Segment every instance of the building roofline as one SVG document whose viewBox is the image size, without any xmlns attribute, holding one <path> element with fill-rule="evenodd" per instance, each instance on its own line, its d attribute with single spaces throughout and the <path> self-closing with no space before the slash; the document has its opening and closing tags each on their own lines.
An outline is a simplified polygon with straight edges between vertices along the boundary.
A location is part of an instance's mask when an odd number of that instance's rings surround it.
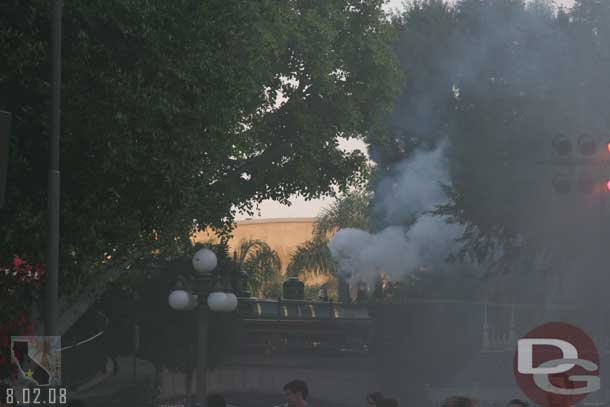
<svg viewBox="0 0 610 407">
<path fill-rule="evenodd" d="M 314 217 L 290 217 L 286 218 L 262 218 L 256 219 L 250 218 L 241 220 L 236 222 L 237 225 L 258 224 L 281 223 L 314 223 L 317 219 Z"/>
</svg>

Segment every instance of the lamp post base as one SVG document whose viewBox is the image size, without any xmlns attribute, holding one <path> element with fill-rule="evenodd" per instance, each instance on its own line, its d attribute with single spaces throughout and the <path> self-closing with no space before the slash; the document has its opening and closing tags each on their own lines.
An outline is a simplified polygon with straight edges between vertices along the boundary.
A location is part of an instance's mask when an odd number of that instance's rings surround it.
<svg viewBox="0 0 610 407">
<path fill-rule="evenodd" d="M 207 346 L 208 324 L 208 310 L 206 304 L 200 304 L 198 308 L 198 331 L 197 360 L 197 371 L 196 375 L 197 379 L 196 392 L 196 398 L 201 404 L 199 405 L 203 406 L 207 397 Z"/>
</svg>

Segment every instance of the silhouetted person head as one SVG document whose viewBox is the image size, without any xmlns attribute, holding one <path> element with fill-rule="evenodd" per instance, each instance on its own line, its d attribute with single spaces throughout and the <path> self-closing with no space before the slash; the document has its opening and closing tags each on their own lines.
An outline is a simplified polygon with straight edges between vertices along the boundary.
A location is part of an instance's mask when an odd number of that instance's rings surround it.
<svg viewBox="0 0 610 407">
<path fill-rule="evenodd" d="M 302 406 L 307 405 L 306 401 L 308 394 L 308 388 L 305 382 L 301 380 L 293 380 L 285 385 L 283 389 L 287 399 L 288 405 L 291 407 L 298 407 Z"/>
<path fill-rule="evenodd" d="M 226 402 L 223 396 L 219 394 L 214 394 L 207 397 L 207 407 L 226 407 Z"/>
<path fill-rule="evenodd" d="M 370 406 L 375 406 L 378 401 L 383 399 L 384 397 L 382 393 L 380 392 L 372 392 L 367 395 L 367 404 Z"/>
<path fill-rule="evenodd" d="M 377 401 L 375 405 L 377 407 L 398 407 L 399 405 L 397 400 L 390 398 L 384 398 L 382 399 Z"/>
<path fill-rule="evenodd" d="M 467 397 L 461 396 L 453 396 L 443 401 L 442 407 L 478 407 L 478 400 Z"/>
<path fill-rule="evenodd" d="M 518 399 L 514 399 L 512 400 L 511 400 L 507 403 L 507 407 L 529 407 L 529 403 L 528 403 L 525 401 Z"/>
</svg>

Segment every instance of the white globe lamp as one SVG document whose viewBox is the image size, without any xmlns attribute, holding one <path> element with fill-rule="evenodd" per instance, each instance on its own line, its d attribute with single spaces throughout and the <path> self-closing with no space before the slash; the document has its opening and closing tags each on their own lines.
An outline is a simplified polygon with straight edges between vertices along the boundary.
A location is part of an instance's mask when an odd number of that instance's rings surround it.
<svg viewBox="0 0 610 407">
<path fill-rule="evenodd" d="M 207 299 L 207 303 L 211 311 L 220 312 L 224 311 L 227 306 L 227 295 L 223 292 L 219 291 L 215 291 L 210 293 Z"/>
<path fill-rule="evenodd" d="M 193 257 L 192 262 L 193 267 L 198 274 L 203 274 L 208 273 L 214 270 L 217 265 L 217 258 L 214 252 L 209 249 L 205 248 L 197 251 Z"/>
<path fill-rule="evenodd" d="M 175 310 L 185 310 L 192 309 L 193 303 L 195 302 L 192 295 L 188 292 L 184 290 L 175 290 L 170 293 L 168 300 L 170 307 Z"/>
<path fill-rule="evenodd" d="M 238 304 L 238 300 L 235 294 L 231 292 L 232 293 L 226 293 L 226 302 L 224 310 L 226 312 L 231 312 L 235 310 L 237 308 Z"/>
</svg>

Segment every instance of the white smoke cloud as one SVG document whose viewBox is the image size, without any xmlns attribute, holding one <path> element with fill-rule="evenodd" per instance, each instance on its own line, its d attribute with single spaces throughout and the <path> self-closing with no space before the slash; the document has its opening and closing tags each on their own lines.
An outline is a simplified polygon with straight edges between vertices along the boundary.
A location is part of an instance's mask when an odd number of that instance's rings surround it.
<svg viewBox="0 0 610 407">
<path fill-rule="evenodd" d="M 397 280 L 421 267 L 436 269 L 443 266 L 447 257 L 455 246 L 455 239 L 460 236 L 462 230 L 459 226 L 447 224 L 443 218 L 423 214 L 414 225 L 407 229 L 401 226 L 391 226 L 376 234 L 372 234 L 362 230 L 349 228 L 339 230 L 328 244 L 334 259 L 338 262 L 340 273 L 344 276 L 349 277 L 354 281 L 363 281 L 371 286 L 381 273 L 385 273 L 393 280 Z"/>
<path fill-rule="evenodd" d="M 442 141 L 433 151 L 420 151 L 411 158 L 405 160 L 398 164 L 391 174 L 381 181 L 375 192 L 376 198 L 376 211 L 381 214 L 386 225 L 392 225 L 403 224 L 407 220 L 429 210 L 446 201 L 446 197 L 441 185 L 449 183 L 448 166 L 446 157 L 447 141 Z"/>
<path fill-rule="evenodd" d="M 376 192 L 377 210 L 381 211 L 382 217 L 389 226 L 378 233 L 374 234 L 358 229 L 348 228 L 339 230 L 329 242 L 329 248 L 339 267 L 339 273 L 355 282 L 362 281 L 371 286 L 381 273 L 385 273 L 393 280 L 397 280 L 421 267 L 425 267 L 437 269 L 443 266 L 447 257 L 455 247 L 455 241 L 462 233 L 462 226 L 447 223 L 445 218 L 431 215 L 426 213 L 447 200 L 440 183 L 449 182 L 445 155 L 446 143 L 441 143 L 435 150 L 416 153 L 414 157 L 399 164 L 394 172 L 381 182 Z M 416 220 L 410 227 L 399 225 L 409 218 Z"/>
</svg>

